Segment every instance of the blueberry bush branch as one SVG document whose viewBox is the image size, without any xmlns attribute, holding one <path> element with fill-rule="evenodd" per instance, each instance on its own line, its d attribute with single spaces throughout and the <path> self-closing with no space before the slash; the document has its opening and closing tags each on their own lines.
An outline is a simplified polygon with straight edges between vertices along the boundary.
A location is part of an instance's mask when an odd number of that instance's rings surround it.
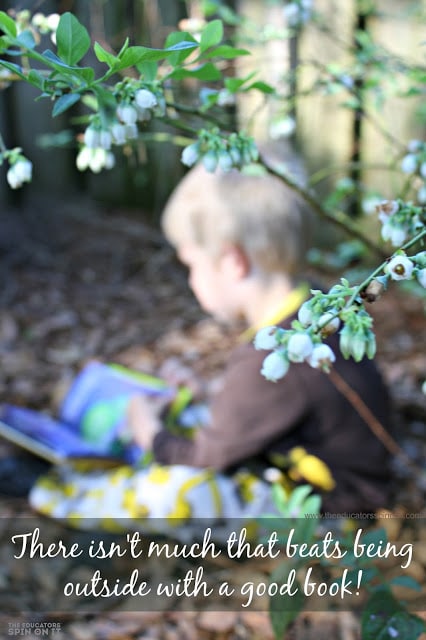
<svg viewBox="0 0 426 640">
<path fill-rule="evenodd" d="M 426 143 L 416 140 L 401 142 L 379 122 L 366 98 L 373 96 L 375 106 L 381 108 L 388 92 L 395 91 L 395 77 L 406 79 L 407 86 L 396 90 L 409 95 L 424 95 L 425 73 L 421 66 L 404 64 L 373 41 L 367 32 L 357 32 L 355 47 L 341 41 L 341 47 L 352 51 L 352 64 L 303 62 L 298 49 L 298 64 L 290 71 L 287 85 L 298 95 L 287 95 L 250 73 L 242 78 L 224 73 L 224 65 L 250 52 L 225 41 L 224 21 L 242 26 L 243 20 L 217 0 L 208 3 L 220 18 L 204 22 L 195 34 L 189 30 L 170 33 L 161 49 L 130 45 L 128 38 L 116 54 L 96 41 L 93 45 L 88 31 L 72 13 L 31 16 L 28 12 L 12 13 L 0 12 L 0 82 L 3 89 L 11 82 L 24 82 L 33 86 L 41 99 L 52 102 L 52 118 L 82 107 L 87 111 L 78 119 L 85 127 L 77 136 L 76 168 L 96 172 L 113 169 L 118 151 L 133 144 L 141 135 L 159 141 L 170 140 L 183 148 L 181 159 L 187 167 L 202 162 L 207 171 L 242 169 L 254 164 L 285 182 L 307 202 L 316 214 L 360 241 L 381 262 L 359 285 L 352 285 L 344 278 L 327 292 L 313 290 L 289 330 L 273 327 L 264 328 L 255 336 L 255 348 L 272 351 L 264 360 L 262 374 L 272 382 L 284 376 L 290 366 L 303 362 L 329 373 L 333 380 L 362 412 L 364 408 L 331 368 L 336 356 L 325 341 L 331 333 L 339 332 L 340 349 L 345 358 L 374 358 L 376 347 L 373 321 L 365 305 L 375 301 L 391 282 L 411 280 L 426 290 L 425 212 L 426 196 Z M 275 135 L 293 133 L 296 101 L 315 93 L 343 95 L 342 107 L 369 120 L 393 151 L 387 169 L 400 170 L 406 178 L 398 200 L 375 199 L 374 208 L 381 224 L 381 240 L 395 248 L 391 255 L 381 242 L 372 240 L 359 223 L 345 214 L 346 198 L 365 187 L 350 180 L 338 183 L 332 195 L 324 202 L 290 175 L 267 163 L 249 134 L 227 125 L 227 109 L 235 104 L 237 95 L 255 91 L 280 105 L 282 116 L 273 122 Z M 295 43 L 308 23 L 329 34 L 335 42 L 340 40 L 314 10 L 312 0 L 294 0 L 282 6 L 288 29 L 284 35 Z M 20 147 L 8 148 L 0 136 L 0 163 L 8 163 L 7 182 L 15 190 L 33 179 L 33 165 Z M 382 613 L 374 637 L 403 637 L 404 624 L 414 624 L 413 640 L 425 629 L 421 622 L 402 610 L 401 621 L 388 624 L 399 604 L 387 597 L 388 616 L 383 615 L 382 602 L 374 606 Z M 289 497 L 274 489 L 285 517 L 319 512 L 319 498 L 310 494 L 310 488 L 299 487 Z M 179 85 L 188 80 L 204 84 L 196 101 L 186 104 L 179 97 Z M 283 613 L 286 605 L 279 601 L 270 610 L 278 638 L 290 621 Z M 304 64 L 318 73 L 309 89 L 300 88 L 296 75 Z M 300 539 L 310 540 L 316 527 L 315 520 L 298 518 Z M 154 119 L 176 130 L 151 132 L 147 126 Z M 367 640 L 372 621 L 369 607 L 362 637 Z M 310 179 L 312 183 L 334 173 L 327 167 Z M 88 54 L 95 57 L 103 72 L 84 62 Z M 39 52 L 39 45 L 49 37 L 53 46 Z M 361 177 L 364 164 L 357 159 L 355 175 Z M 413 193 L 417 204 L 404 200 Z M 302 605 L 292 603 L 295 614 Z M 259 35 L 256 24 L 251 33 Z M 371 423 L 371 416 L 365 415 L 366 422 Z"/>
<path fill-rule="evenodd" d="M 194 136 L 199 128 L 191 125 L 190 116 L 197 116 L 198 121 L 207 120 L 210 124 L 219 122 L 216 115 L 208 115 L 207 111 L 223 98 L 219 91 L 211 93 L 202 109 L 195 110 L 186 105 L 180 105 L 173 99 L 173 85 L 189 78 L 207 82 L 217 82 L 223 77 L 217 60 L 230 60 L 249 52 L 221 43 L 223 36 L 223 23 L 219 20 L 211 21 L 205 26 L 198 41 L 188 32 L 174 32 L 167 37 L 164 49 L 156 49 L 140 46 L 130 46 L 127 39 L 116 56 L 95 41 L 92 49 L 89 33 L 73 14 L 67 13 L 58 18 L 55 34 L 56 51 L 47 48 L 42 54 L 37 49 L 39 35 L 37 29 L 39 21 L 15 20 L 4 12 L 0 12 L 0 65 L 6 73 L 2 80 L 19 79 L 34 86 L 40 93 L 40 97 L 53 101 L 52 117 L 56 117 L 81 102 L 93 112 L 85 117 L 87 123 L 76 161 L 79 170 L 89 169 L 96 173 L 104 169 L 111 169 L 115 163 L 114 147 L 122 147 L 137 139 L 140 131 L 152 118 L 157 118 Z M 81 61 L 91 49 L 98 62 L 108 67 L 98 78 L 91 65 L 81 66 Z M 28 171 L 18 171 L 8 179 L 11 188 L 17 188 L 31 178 Z M 24 156 L 3 152 L 1 158 L 12 166 Z M 33 169 L 28 159 L 25 167 Z M 245 146 L 245 139 L 241 139 L 241 149 Z M 240 143 L 239 134 L 235 134 L 235 140 Z M 255 89 L 263 90 L 259 84 Z M 179 114 L 187 119 L 179 119 Z M 120 80 L 111 81 L 118 76 Z"/>
<path fill-rule="evenodd" d="M 420 208 L 409 205 L 386 201 L 379 206 L 380 211 L 392 211 L 389 216 L 386 212 L 384 226 L 397 223 L 394 219 L 398 215 L 398 223 L 402 225 L 402 229 L 413 227 L 420 230 L 390 257 L 383 262 L 359 285 L 351 286 L 345 278 L 335 285 L 327 292 L 312 290 L 312 297 L 300 307 L 297 320 L 293 321 L 292 328 L 287 330 L 277 327 L 268 327 L 258 332 L 254 343 L 256 348 L 273 351 L 264 360 L 262 372 L 267 379 L 276 381 L 286 374 L 291 363 L 305 362 L 328 373 L 335 359 L 335 355 L 329 346 L 324 342 L 329 335 L 340 330 L 339 348 L 345 358 L 353 357 L 358 363 L 365 357 L 374 358 L 376 351 L 376 343 L 373 329 L 373 319 L 366 309 L 365 302 L 374 302 L 386 288 L 390 281 L 410 280 L 416 278 L 421 286 L 426 288 L 426 251 L 421 251 L 410 256 L 406 255 L 407 250 L 423 242 L 426 235 L 426 227 L 424 221 L 424 214 Z"/>
<path fill-rule="evenodd" d="M 80 171 L 88 169 L 96 173 L 114 166 L 116 149 L 130 144 L 146 131 L 146 125 L 154 118 L 181 131 L 184 135 L 169 134 L 175 142 L 183 143 L 182 162 L 189 167 L 201 161 L 207 171 L 240 169 L 255 163 L 282 180 L 305 200 L 316 214 L 343 229 L 381 259 L 381 264 L 357 287 L 343 279 L 326 293 L 313 290 L 311 299 L 305 302 L 290 330 L 271 328 L 262 331 L 255 339 L 255 347 L 272 349 L 272 353 L 266 358 L 262 372 L 268 379 L 275 380 L 285 375 L 290 363 L 306 361 L 314 367 L 328 372 L 336 356 L 324 341 L 331 332 L 340 331 L 340 349 L 344 356 L 360 361 L 364 356 L 374 357 L 376 349 L 372 318 L 366 309 L 365 302 L 372 302 L 386 287 L 390 280 L 416 279 L 422 288 L 426 286 L 425 251 L 409 256 L 405 252 L 424 238 L 425 215 L 421 205 L 426 187 L 421 185 L 417 193 L 419 206 L 399 200 L 378 202 L 376 209 L 380 222 L 382 240 L 399 248 L 389 258 L 381 245 L 360 229 L 360 225 L 336 205 L 337 200 L 321 203 L 314 193 L 280 168 L 271 165 L 262 157 L 250 135 L 226 129 L 217 110 L 234 102 L 237 93 L 256 90 L 273 97 L 276 91 L 266 83 L 253 79 L 253 73 L 241 78 L 224 76 L 222 63 L 248 54 L 247 50 L 224 43 L 224 24 L 219 18 L 206 22 L 196 35 L 183 31 L 170 33 L 162 50 L 130 45 L 127 38 L 117 55 L 96 42 L 92 45 L 88 31 L 72 13 L 43 17 L 22 12 L 15 17 L 0 11 L 0 67 L 12 77 L 33 85 L 40 93 L 40 98 L 52 101 L 52 117 L 62 114 L 81 102 L 90 112 L 82 118 L 86 128 L 79 137 L 76 165 Z M 393 70 L 399 67 L 396 60 L 376 45 L 368 34 L 357 34 L 354 67 L 349 74 L 333 65 L 320 69 L 319 87 L 344 87 L 356 97 L 357 85 L 354 81 L 361 72 L 368 72 L 369 82 L 363 82 L 363 92 L 368 86 L 380 92 L 377 77 L 387 63 Z M 0 162 L 8 162 L 7 180 L 14 190 L 32 179 L 32 164 L 19 147 L 8 149 L 3 144 L 0 150 Z M 415 185 L 426 176 L 426 144 L 411 140 L 401 161 L 401 169 Z M 289 27 L 289 37 L 297 37 L 313 15 L 312 3 L 305 0 L 285 4 L 284 11 Z M 223 82 L 223 89 L 205 89 L 200 92 L 200 104 L 182 104 L 176 97 L 176 85 L 188 79 L 208 84 Z M 97 75 L 93 67 L 83 63 L 89 50 L 106 69 Z M 47 49 L 40 53 L 38 47 L 43 34 L 49 34 L 57 50 Z"/>
<path fill-rule="evenodd" d="M 365 245 L 375 254 L 380 256 L 384 255 L 383 249 L 376 243 L 363 233 L 356 222 L 347 215 L 344 211 L 327 208 L 320 203 L 315 195 L 312 191 L 298 183 L 296 179 L 289 174 L 276 167 L 270 165 L 266 159 L 261 158 L 263 164 L 267 172 L 277 177 L 285 182 L 292 190 L 296 191 L 317 215 L 332 224 L 348 233 L 351 237 L 359 239 Z"/>
</svg>

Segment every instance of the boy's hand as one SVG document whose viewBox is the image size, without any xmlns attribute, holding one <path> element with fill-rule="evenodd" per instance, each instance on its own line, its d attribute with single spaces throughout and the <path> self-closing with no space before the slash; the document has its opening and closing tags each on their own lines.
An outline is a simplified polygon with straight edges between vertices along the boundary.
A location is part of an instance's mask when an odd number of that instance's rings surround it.
<svg viewBox="0 0 426 640">
<path fill-rule="evenodd" d="M 145 450 L 151 450 L 154 437 L 159 430 L 161 430 L 162 426 L 160 415 L 164 407 L 168 404 L 170 400 L 163 397 L 156 398 L 139 395 L 135 395 L 131 399 L 129 403 L 127 415 L 127 422 L 129 430 L 135 443 Z"/>
</svg>

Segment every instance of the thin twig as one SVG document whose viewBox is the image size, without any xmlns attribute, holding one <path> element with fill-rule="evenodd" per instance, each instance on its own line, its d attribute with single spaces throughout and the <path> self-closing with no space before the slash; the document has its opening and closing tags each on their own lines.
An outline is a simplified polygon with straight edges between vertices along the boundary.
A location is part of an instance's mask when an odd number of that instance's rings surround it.
<svg viewBox="0 0 426 640">
<path fill-rule="evenodd" d="M 371 281 L 383 271 L 387 263 L 390 261 L 391 257 L 387 257 L 386 260 L 371 273 L 369 275 L 364 281 L 355 288 L 346 306 L 348 308 L 351 306 L 358 296 L 368 285 Z M 420 242 L 426 235 L 426 228 L 408 241 L 398 249 L 405 251 Z"/>
<path fill-rule="evenodd" d="M 282 180 L 288 186 L 302 197 L 307 204 L 322 218 L 327 220 L 347 233 L 358 239 L 374 253 L 384 259 L 387 257 L 386 253 L 371 240 L 360 231 L 358 225 L 354 222 L 342 211 L 330 211 L 322 207 L 310 190 L 303 187 L 288 175 L 270 165 L 266 159 L 261 154 L 260 161 L 268 172 Z"/>
<path fill-rule="evenodd" d="M 372 412 L 355 390 L 338 374 L 335 369 L 331 369 L 329 373 L 330 380 L 338 390 L 348 401 L 361 417 L 374 434 L 392 454 L 401 458 L 409 468 L 411 468 L 414 472 L 422 474 L 423 470 L 415 464 L 385 428 Z"/>
</svg>

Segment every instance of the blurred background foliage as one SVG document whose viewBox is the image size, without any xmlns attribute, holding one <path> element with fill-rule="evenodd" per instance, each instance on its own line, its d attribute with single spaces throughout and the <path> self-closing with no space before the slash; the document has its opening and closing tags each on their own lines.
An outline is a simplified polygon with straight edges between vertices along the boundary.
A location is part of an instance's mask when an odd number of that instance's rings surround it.
<svg viewBox="0 0 426 640">
<path fill-rule="evenodd" d="M 274 138 L 286 146 L 290 141 L 300 154 L 305 164 L 310 184 L 328 206 L 342 208 L 355 217 L 360 215 L 375 198 L 392 198 L 404 193 L 406 177 L 399 170 L 409 139 L 424 139 L 426 120 L 424 97 L 425 77 L 426 7 L 424 1 L 396 0 L 315 0 L 313 17 L 300 29 L 290 29 L 284 0 L 60 0 L 8 0 L 0 3 L 2 10 L 16 12 L 27 9 L 32 13 L 73 12 L 102 46 L 117 51 L 128 36 L 131 43 L 161 48 L 170 32 L 201 20 L 219 17 L 225 22 L 225 38 L 249 50 L 251 55 L 223 62 L 223 70 L 227 78 L 252 76 L 275 88 L 276 92 L 249 92 L 238 95 L 235 105 L 225 106 L 222 113 L 229 127 L 243 129 L 260 141 Z M 33 182 L 19 193 L 10 191 L 4 179 L 0 181 L 0 201 L 6 204 L 16 204 L 39 195 L 55 200 L 82 196 L 105 206 L 137 207 L 152 222 L 156 222 L 167 197 L 185 171 L 180 161 L 181 148 L 165 141 L 157 142 L 161 134 L 156 120 L 151 122 L 135 144 L 128 146 L 114 169 L 97 175 L 77 172 L 75 161 L 82 105 L 52 120 L 49 100 L 34 101 L 35 91 L 25 83 L 15 82 L 0 92 L 0 127 L 8 146 L 22 146 L 35 167 Z M 207 83 L 185 78 L 180 87 L 182 101 L 199 107 L 205 87 L 220 88 L 213 82 Z M 358 249 L 350 247 L 344 250 L 345 257 Z M 176 134 L 170 126 L 165 128 L 171 135 Z M 100 62 L 90 59 L 88 63 L 95 66 Z"/>
</svg>

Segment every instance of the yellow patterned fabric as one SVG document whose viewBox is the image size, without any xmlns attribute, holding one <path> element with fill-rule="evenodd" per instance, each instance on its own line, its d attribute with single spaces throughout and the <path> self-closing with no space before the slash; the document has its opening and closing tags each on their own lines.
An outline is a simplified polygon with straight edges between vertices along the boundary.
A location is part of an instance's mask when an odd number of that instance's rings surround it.
<svg viewBox="0 0 426 640">
<path fill-rule="evenodd" d="M 72 464 L 56 467 L 37 481 L 29 495 L 30 504 L 37 511 L 47 516 L 60 520 L 80 529 L 96 529 L 114 532 L 134 528 L 156 531 L 169 531 L 198 519 L 254 517 L 271 510 L 270 486 L 246 471 L 241 471 L 232 478 L 209 470 L 180 465 L 162 466 L 155 462 L 143 469 L 136 469 L 128 466 L 106 469 L 87 469 Z"/>
</svg>

